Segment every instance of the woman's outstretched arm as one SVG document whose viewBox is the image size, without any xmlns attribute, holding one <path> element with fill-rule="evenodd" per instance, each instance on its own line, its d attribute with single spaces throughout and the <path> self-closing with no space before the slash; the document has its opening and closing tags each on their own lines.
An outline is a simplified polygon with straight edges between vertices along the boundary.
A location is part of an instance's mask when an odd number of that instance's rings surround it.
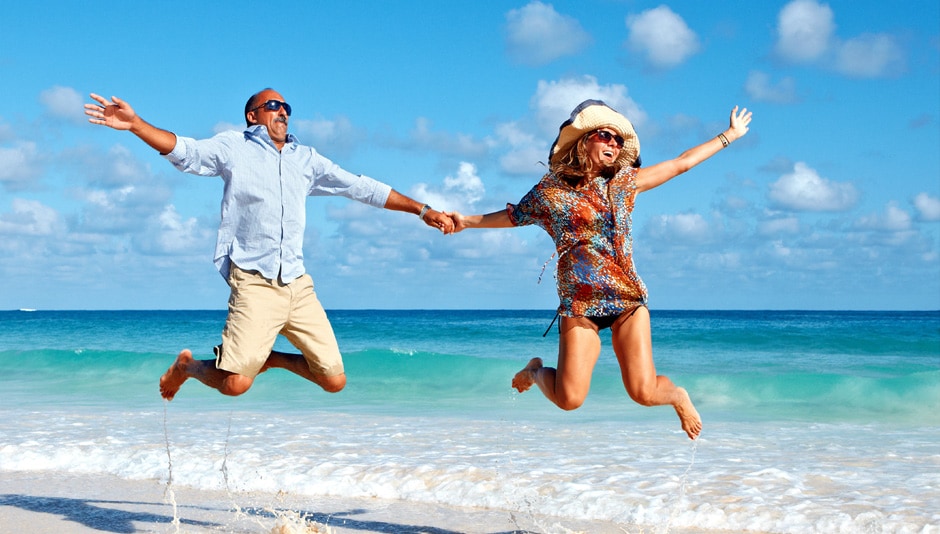
<svg viewBox="0 0 940 534">
<path fill-rule="evenodd" d="M 649 167 L 641 168 L 637 173 L 636 180 L 639 192 L 650 190 L 689 170 L 712 156 L 747 133 L 752 114 L 745 107 L 739 111 L 736 105 L 731 113 L 729 128 L 709 141 L 687 150 L 677 157 Z"/>
<path fill-rule="evenodd" d="M 454 232 L 458 232 L 468 228 L 506 228 L 514 226 L 509 217 L 508 210 L 503 210 L 481 215 L 463 215 L 458 212 L 447 212 L 446 215 L 449 215 L 453 220 L 455 225 Z"/>
</svg>

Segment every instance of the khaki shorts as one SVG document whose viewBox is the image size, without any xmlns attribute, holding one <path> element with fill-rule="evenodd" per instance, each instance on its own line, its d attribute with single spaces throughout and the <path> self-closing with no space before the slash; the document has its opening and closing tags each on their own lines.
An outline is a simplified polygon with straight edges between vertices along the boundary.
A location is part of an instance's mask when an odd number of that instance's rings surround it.
<svg viewBox="0 0 940 534">
<path fill-rule="evenodd" d="M 290 343 L 301 351 L 312 373 L 325 376 L 343 375 L 344 370 L 341 356 L 335 336 L 326 314 L 315 293 L 311 277 L 306 274 L 288 284 L 284 284 L 277 280 L 268 280 L 255 271 L 244 271 L 232 263 L 229 276 L 230 294 L 227 319 L 222 335 L 222 349 L 217 356 L 216 368 L 253 378 L 257 375 L 270 354 L 278 334 L 284 335 Z"/>
</svg>

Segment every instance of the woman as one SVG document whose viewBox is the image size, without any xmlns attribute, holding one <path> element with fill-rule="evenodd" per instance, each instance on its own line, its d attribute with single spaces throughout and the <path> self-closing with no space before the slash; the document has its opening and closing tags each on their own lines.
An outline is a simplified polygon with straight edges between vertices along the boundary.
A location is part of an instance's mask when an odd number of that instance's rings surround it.
<svg viewBox="0 0 940 534">
<path fill-rule="evenodd" d="M 516 205 L 508 204 L 506 209 L 484 215 L 465 216 L 452 212 L 457 232 L 467 228 L 499 228 L 536 224 L 552 235 L 558 256 L 557 281 L 559 298 L 560 334 L 557 369 L 543 366 L 541 358 L 534 358 L 513 377 L 512 386 L 522 393 L 536 383 L 546 397 L 565 411 L 581 407 L 589 390 L 592 373 L 601 350 L 599 331 L 610 327 L 613 347 L 627 392 L 634 401 L 644 406 L 673 405 L 684 431 L 693 440 L 701 433 L 702 421 L 685 389 L 675 386 L 667 376 L 657 376 L 653 360 L 646 287 L 634 269 L 632 258 L 632 212 L 637 194 L 655 188 L 699 164 L 747 133 L 752 114 L 745 109 L 732 109 L 729 128 L 716 137 L 681 154 L 676 158 L 648 167 L 641 167 L 639 142 L 630 121 L 601 101 L 589 100 L 577 106 L 562 125 L 550 152 L 548 174 Z"/>
</svg>

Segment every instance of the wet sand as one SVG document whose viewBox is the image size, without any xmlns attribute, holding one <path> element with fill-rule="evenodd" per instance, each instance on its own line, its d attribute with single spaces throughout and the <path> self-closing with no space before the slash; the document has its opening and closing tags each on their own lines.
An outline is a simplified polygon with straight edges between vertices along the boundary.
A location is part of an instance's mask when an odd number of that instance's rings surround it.
<svg viewBox="0 0 940 534">
<path fill-rule="evenodd" d="M 214 533 L 292 534 L 330 532 L 337 534 L 357 533 L 438 534 L 465 533 L 469 534 L 579 532 L 592 534 L 662 532 L 662 526 L 616 525 L 604 522 L 577 521 L 552 517 L 535 517 L 519 512 L 452 507 L 433 504 L 394 501 L 256 493 L 234 493 L 200 490 L 179 486 L 170 486 L 155 480 L 130 481 L 107 476 L 32 472 L 4 472 L 0 478 L 0 533 L 75 534 L 104 532 L 121 533 Z"/>
</svg>

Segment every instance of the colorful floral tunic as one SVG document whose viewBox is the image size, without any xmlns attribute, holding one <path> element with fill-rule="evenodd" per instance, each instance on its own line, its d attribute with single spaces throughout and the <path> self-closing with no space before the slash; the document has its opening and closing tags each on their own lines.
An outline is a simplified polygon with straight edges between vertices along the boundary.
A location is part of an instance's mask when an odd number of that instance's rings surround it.
<svg viewBox="0 0 940 534">
<path fill-rule="evenodd" d="M 511 222 L 517 226 L 535 224 L 545 229 L 554 240 L 558 256 L 557 287 L 560 300 L 559 313 L 564 316 L 603 316 L 619 314 L 647 303 L 647 289 L 635 270 L 632 257 L 632 212 L 637 191 L 635 180 L 637 169 L 627 168 L 611 178 L 598 177 L 574 187 L 550 171 L 516 205 L 508 204 L 507 209 Z"/>
</svg>

